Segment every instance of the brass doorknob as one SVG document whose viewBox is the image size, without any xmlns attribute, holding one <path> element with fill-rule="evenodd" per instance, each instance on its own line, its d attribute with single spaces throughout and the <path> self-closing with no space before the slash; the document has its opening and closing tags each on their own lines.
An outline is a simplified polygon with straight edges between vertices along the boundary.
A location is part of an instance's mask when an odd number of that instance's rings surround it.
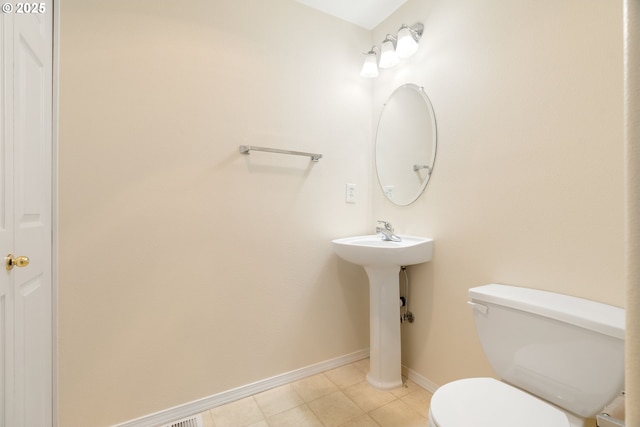
<svg viewBox="0 0 640 427">
<path fill-rule="evenodd" d="M 15 258 L 14 258 L 12 254 L 10 254 L 5 257 L 6 265 L 6 269 L 9 270 L 13 269 L 14 266 L 21 267 L 26 267 L 29 263 L 30 261 L 28 257 L 24 256 L 19 256 Z"/>
</svg>

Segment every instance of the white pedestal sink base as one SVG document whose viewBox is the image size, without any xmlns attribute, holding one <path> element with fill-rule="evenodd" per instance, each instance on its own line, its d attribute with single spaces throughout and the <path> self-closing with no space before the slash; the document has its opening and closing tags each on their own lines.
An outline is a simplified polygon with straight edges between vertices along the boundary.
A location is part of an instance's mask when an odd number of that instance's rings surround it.
<svg viewBox="0 0 640 427">
<path fill-rule="evenodd" d="M 402 386 L 401 367 L 401 349 L 399 276 L 400 266 L 412 265 L 430 261 L 433 254 L 433 239 L 410 236 L 401 236 L 401 241 L 383 241 L 379 235 L 367 235 L 332 240 L 332 246 L 337 255 L 350 262 L 364 267 L 368 275 L 370 287 L 370 371 L 367 376 L 368 382 L 375 388 L 386 390 Z"/>
<path fill-rule="evenodd" d="M 401 367 L 401 337 L 399 281 L 399 266 L 364 266 L 369 279 L 370 289 L 370 371 L 366 377 L 369 384 L 378 389 L 389 390 L 402 386 Z"/>
</svg>

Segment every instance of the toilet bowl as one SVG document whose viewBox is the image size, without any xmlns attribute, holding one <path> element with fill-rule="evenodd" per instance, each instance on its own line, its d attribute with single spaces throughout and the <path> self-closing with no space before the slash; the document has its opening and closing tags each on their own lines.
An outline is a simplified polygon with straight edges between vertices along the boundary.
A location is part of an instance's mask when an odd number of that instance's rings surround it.
<svg viewBox="0 0 640 427">
<path fill-rule="evenodd" d="M 624 309 L 565 295 L 519 287 L 492 284 L 469 289 L 470 304 L 473 308 L 475 325 L 484 351 L 494 371 L 502 381 L 492 378 L 471 378 L 454 381 L 438 388 L 432 397 L 429 414 L 429 427 L 539 427 L 583 427 L 586 418 L 592 418 L 606 405 L 617 397 L 624 388 Z"/>
</svg>

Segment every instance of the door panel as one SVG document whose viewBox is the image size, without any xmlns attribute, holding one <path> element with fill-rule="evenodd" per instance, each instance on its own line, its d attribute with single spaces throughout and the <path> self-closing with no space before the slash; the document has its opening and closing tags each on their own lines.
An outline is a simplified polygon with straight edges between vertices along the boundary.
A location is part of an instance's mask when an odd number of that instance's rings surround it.
<svg viewBox="0 0 640 427">
<path fill-rule="evenodd" d="M 0 266 L 0 364 L 2 368 L 0 392 L 0 427 L 20 426 L 29 427 L 52 426 L 52 316 L 51 243 L 52 79 L 52 1 L 46 1 L 44 14 L 4 14 L 0 17 L 3 38 L 0 46 L 2 57 L 2 99 L 0 115 L 0 241 L 0 261 L 8 254 L 29 257 L 29 265 L 8 270 Z"/>
<path fill-rule="evenodd" d="M 37 227 L 42 225 L 42 195 L 45 190 L 45 185 L 48 181 L 44 159 L 47 153 L 47 146 L 50 146 L 50 137 L 44 128 L 50 116 L 50 109 L 45 102 L 45 95 L 50 89 L 50 83 L 46 81 L 47 69 L 38 55 L 43 56 L 47 59 L 39 45 L 40 40 L 34 36 L 27 38 L 21 34 L 15 50 L 15 78 L 14 93 L 15 117 L 14 124 L 15 140 L 20 142 L 15 149 L 16 179 L 16 214 L 19 228 Z M 27 27 L 26 29 L 33 31 L 36 29 Z M 22 30 L 22 26 L 18 26 L 18 31 Z"/>
<path fill-rule="evenodd" d="M 50 377 L 50 357 L 42 357 L 51 353 L 50 340 L 46 338 L 49 334 L 50 320 L 50 300 L 46 285 L 41 274 L 21 284 L 16 300 L 15 314 L 16 320 L 15 342 L 16 360 L 16 391 L 16 425 L 33 426 L 45 426 L 51 423 L 50 403 L 51 399 L 51 383 L 46 378 Z M 22 406 L 20 396 L 25 396 Z"/>
<path fill-rule="evenodd" d="M 27 267 L 14 269 L 15 307 L 15 405 L 16 425 L 35 426 L 51 425 L 52 377 L 51 362 L 52 358 L 51 263 L 51 178 L 51 153 L 52 35 L 50 15 L 31 15 L 16 17 L 14 23 L 14 160 L 15 197 L 14 214 L 15 256 L 26 255 L 31 259 Z"/>
</svg>

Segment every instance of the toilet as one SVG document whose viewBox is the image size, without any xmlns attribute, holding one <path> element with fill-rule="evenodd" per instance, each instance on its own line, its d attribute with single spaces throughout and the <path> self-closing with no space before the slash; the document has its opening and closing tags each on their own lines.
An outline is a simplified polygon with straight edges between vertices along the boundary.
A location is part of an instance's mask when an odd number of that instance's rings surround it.
<svg viewBox="0 0 640 427">
<path fill-rule="evenodd" d="M 584 299 L 532 289 L 496 284 L 473 287 L 468 292 L 478 335 L 484 351 L 499 381 L 493 378 L 471 378 L 454 381 L 438 388 L 431 400 L 428 427 L 583 427 L 586 418 L 593 418 L 609 403 L 619 396 L 624 387 L 624 309 Z"/>
</svg>

